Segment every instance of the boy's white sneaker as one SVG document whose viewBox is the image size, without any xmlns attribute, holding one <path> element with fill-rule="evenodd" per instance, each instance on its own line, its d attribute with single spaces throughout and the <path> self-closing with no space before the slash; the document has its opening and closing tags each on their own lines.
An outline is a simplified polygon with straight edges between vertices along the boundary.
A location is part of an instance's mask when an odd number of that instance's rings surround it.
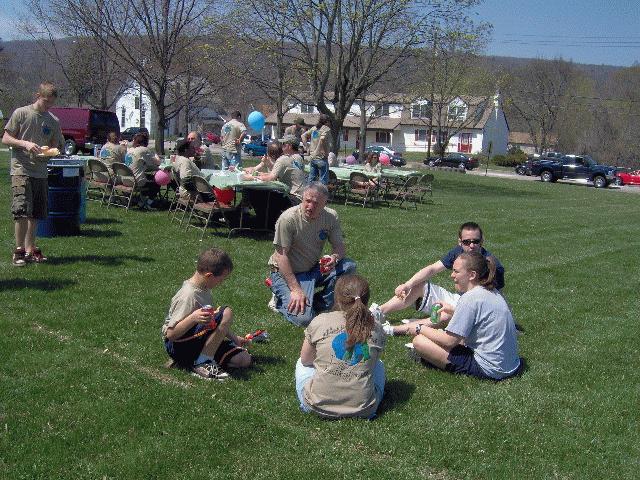
<svg viewBox="0 0 640 480">
<path fill-rule="evenodd" d="M 268 303 L 268 308 L 277 313 L 278 313 L 278 310 L 276 306 L 276 298 L 275 294 L 272 294 L 272 296 L 269 302 Z"/>
<path fill-rule="evenodd" d="M 192 367 L 192 374 L 198 377 L 210 380 L 214 380 L 223 381 L 229 378 L 230 376 L 227 372 L 222 369 L 216 362 L 212 360 L 212 361 L 203 363 L 196 366 Z"/>
</svg>

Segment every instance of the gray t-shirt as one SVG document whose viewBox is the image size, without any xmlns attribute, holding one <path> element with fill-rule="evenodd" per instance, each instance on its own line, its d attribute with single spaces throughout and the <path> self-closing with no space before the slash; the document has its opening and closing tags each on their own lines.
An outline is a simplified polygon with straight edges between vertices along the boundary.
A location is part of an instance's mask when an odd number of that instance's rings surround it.
<svg viewBox="0 0 640 480">
<path fill-rule="evenodd" d="M 19 140 L 31 141 L 41 147 L 46 146 L 52 148 L 56 147 L 62 150 L 65 141 L 57 118 L 49 112 L 39 112 L 32 104 L 15 109 L 4 128 L 10 135 Z M 23 175 L 35 178 L 48 178 L 47 163 L 48 157 L 39 157 L 21 148 L 13 147 L 12 151 L 10 175 Z"/>
<path fill-rule="evenodd" d="M 107 142 L 102 147 L 99 155 L 102 162 L 109 166 L 115 162 L 124 163 L 124 159 L 126 152 L 126 147 L 122 145 L 113 143 Z"/>
<path fill-rule="evenodd" d="M 514 319 L 505 300 L 497 290 L 490 291 L 480 286 L 477 286 L 463 294 L 455 308 L 454 314 L 445 330 L 449 332 L 464 337 L 466 346 L 474 350 L 474 358 L 485 373 L 492 378 L 499 379 L 510 376 L 516 371 L 520 364 Z"/>
<path fill-rule="evenodd" d="M 308 220 L 304 217 L 301 204 L 288 209 L 282 213 L 276 224 L 273 244 L 289 250 L 288 257 L 294 274 L 309 271 L 319 262 L 326 240 L 334 246 L 343 243 L 343 237 L 337 213 L 332 209 L 325 207 L 318 218 L 313 220 Z M 273 254 L 269 261 L 269 265 L 278 268 Z"/>
<path fill-rule="evenodd" d="M 282 155 L 276 160 L 271 173 L 276 176 L 277 180 L 289 186 L 290 190 L 290 194 L 302 200 L 302 191 L 306 181 L 306 175 L 304 171 L 304 163 L 301 155 L 297 154 L 290 155 L 292 156 Z"/>
<path fill-rule="evenodd" d="M 213 305 L 213 301 L 211 291 L 200 288 L 188 280 L 185 280 L 180 290 L 172 298 L 168 313 L 162 327 L 162 335 L 165 340 L 167 329 L 172 327 L 196 310 L 206 305 Z"/>
<path fill-rule="evenodd" d="M 304 387 L 304 402 L 312 410 L 322 416 L 329 418 L 349 417 L 354 416 L 367 418 L 373 414 L 376 402 L 373 377 L 374 368 L 385 346 L 386 337 L 380 324 L 376 322 L 367 343 L 356 344 L 349 353 L 345 348 L 347 338 L 344 312 L 336 311 L 316 316 L 305 330 L 305 339 L 316 349 L 316 357 L 314 361 L 315 374 Z"/>
</svg>

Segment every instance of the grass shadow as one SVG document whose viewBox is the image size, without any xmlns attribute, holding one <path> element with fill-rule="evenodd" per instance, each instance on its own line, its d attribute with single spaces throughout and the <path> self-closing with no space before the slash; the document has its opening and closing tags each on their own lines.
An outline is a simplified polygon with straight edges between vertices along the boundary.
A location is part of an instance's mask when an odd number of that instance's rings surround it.
<svg viewBox="0 0 640 480">
<path fill-rule="evenodd" d="M 36 280 L 15 279 L 11 280 L 0 280 L 0 291 L 17 290 L 28 289 L 46 291 L 51 291 L 60 290 L 77 284 L 79 282 L 72 280 Z"/>
<path fill-rule="evenodd" d="M 258 354 L 252 354 L 253 359 L 253 363 L 250 368 L 242 369 L 227 369 L 228 373 L 236 380 L 242 380 L 246 381 L 251 379 L 255 375 L 263 374 L 266 370 L 265 367 L 276 365 L 281 365 L 285 363 L 285 360 L 281 357 Z"/>
<path fill-rule="evenodd" d="M 78 256 L 65 256 L 51 258 L 47 263 L 54 265 L 60 265 L 84 262 L 95 264 L 102 266 L 110 266 L 110 267 L 123 265 L 125 260 L 130 260 L 145 263 L 156 261 L 153 257 L 145 257 L 134 255 L 123 255 L 119 256 L 107 255 L 80 255 Z"/>
<path fill-rule="evenodd" d="M 413 385 L 401 380 L 394 379 L 389 381 L 385 385 L 385 393 L 377 413 L 378 417 L 382 416 L 387 412 L 402 404 L 406 403 L 411 397 L 416 387 Z"/>
<path fill-rule="evenodd" d="M 84 223 L 86 225 L 102 225 L 119 224 L 123 223 L 120 220 L 108 218 L 87 218 Z"/>
<path fill-rule="evenodd" d="M 113 230 L 107 230 L 85 229 L 81 229 L 79 236 L 93 238 L 112 238 L 121 236 L 123 234 L 119 231 Z"/>
</svg>

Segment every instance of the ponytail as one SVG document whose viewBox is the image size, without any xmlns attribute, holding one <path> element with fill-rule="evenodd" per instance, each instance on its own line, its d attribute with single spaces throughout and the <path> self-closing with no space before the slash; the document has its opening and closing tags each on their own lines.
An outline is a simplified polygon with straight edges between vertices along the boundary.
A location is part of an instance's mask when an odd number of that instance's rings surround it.
<svg viewBox="0 0 640 480">
<path fill-rule="evenodd" d="M 372 332 L 374 325 L 374 319 L 367 306 L 369 299 L 369 286 L 367 281 L 362 277 L 358 275 L 346 275 L 340 277 L 336 283 L 335 295 L 336 301 L 336 308 L 344 313 L 345 317 L 345 328 L 347 335 L 345 347 L 348 351 L 357 343 L 366 343 Z"/>
<path fill-rule="evenodd" d="M 464 252 L 460 256 L 465 262 L 466 270 L 475 271 L 477 275 L 477 284 L 488 290 L 492 290 L 496 288 L 496 266 L 495 259 L 491 256 L 485 258 L 480 252 Z"/>
</svg>

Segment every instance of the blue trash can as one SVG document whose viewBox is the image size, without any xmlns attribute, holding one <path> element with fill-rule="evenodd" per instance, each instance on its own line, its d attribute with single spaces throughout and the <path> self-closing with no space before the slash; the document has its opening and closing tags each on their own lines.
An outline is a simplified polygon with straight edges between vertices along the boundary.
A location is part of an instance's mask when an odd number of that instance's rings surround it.
<svg viewBox="0 0 640 480">
<path fill-rule="evenodd" d="M 40 237 L 48 237 L 78 235 L 80 231 L 80 218 L 82 202 L 82 191 L 84 176 L 84 163 L 70 160 L 59 160 L 53 159 L 48 162 L 48 218 L 39 220 L 36 235 Z"/>
</svg>

